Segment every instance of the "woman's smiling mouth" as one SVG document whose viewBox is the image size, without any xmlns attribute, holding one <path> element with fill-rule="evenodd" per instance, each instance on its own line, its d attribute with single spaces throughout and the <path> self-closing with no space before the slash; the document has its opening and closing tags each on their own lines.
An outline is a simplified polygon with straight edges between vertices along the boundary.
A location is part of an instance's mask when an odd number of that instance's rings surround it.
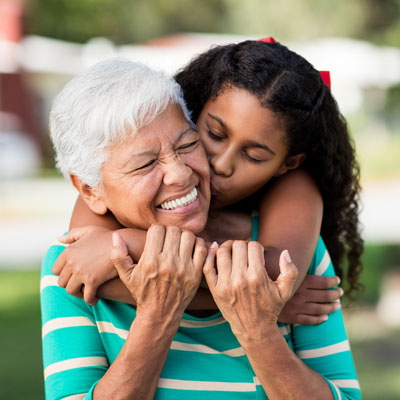
<svg viewBox="0 0 400 400">
<path fill-rule="evenodd" d="M 187 206 L 192 203 L 196 200 L 198 196 L 198 192 L 196 187 L 195 187 L 186 195 L 172 200 L 166 201 L 160 204 L 159 207 L 160 207 L 165 210 L 173 210 Z"/>
</svg>

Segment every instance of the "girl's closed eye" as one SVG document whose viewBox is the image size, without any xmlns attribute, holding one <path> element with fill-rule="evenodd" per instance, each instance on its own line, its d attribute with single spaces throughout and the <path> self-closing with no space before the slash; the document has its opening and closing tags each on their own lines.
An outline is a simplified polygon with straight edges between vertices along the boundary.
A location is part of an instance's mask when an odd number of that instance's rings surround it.
<svg viewBox="0 0 400 400">
<path fill-rule="evenodd" d="M 263 162 L 267 160 L 260 160 L 252 157 L 246 152 L 244 152 L 244 155 L 247 160 L 252 163 L 258 164 Z"/>
<path fill-rule="evenodd" d="M 218 135 L 217 135 L 210 130 L 212 129 L 208 129 L 208 136 L 213 140 L 220 141 L 224 140 L 224 138 Z"/>
</svg>

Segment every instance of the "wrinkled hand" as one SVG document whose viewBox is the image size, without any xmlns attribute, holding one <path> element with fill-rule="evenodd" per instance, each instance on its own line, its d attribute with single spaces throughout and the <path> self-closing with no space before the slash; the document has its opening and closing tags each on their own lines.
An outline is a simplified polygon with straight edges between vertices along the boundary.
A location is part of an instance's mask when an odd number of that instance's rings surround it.
<svg viewBox="0 0 400 400">
<path fill-rule="evenodd" d="M 93 305 L 97 303 L 98 299 L 96 296 L 97 288 L 107 281 L 114 278 L 118 275 L 110 259 L 112 232 L 104 228 L 92 227 L 78 228 L 72 229 L 68 235 L 62 240 L 66 243 L 70 243 L 57 259 L 52 269 L 53 274 L 59 275 L 58 283 L 60 287 L 64 287 L 68 293 L 76 297 L 83 298 L 88 304 Z"/>
<path fill-rule="evenodd" d="M 343 294 L 343 289 L 335 287 L 340 283 L 340 279 L 336 276 L 326 277 L 311 275 L 307 275 L 301 285 L 291 299 L 284 306 L 278 318 L 279 322 L 283 322 L 307 325 L 315 325 L 327 320 L 329 314 L 341 308 L 340 302 L 340 298 Z"/>
<path fill-rule="evenodd" d="M 280 267 L 280 274 L 275 282 L 270 279 L 265 269 L 264 248 L 257 242 L 227 241 L 217 249 L 216 245 L 211 245 L 203 270 L 210 290 L 217 305 L 225 318 L 230 324 L 233 332 L 239 341 L 256 341 L 261 342 L 266 339 L 268 330 L 272 327 L 276 328 L 276 323 L 282 308 L 292 294 L 293 286 L 297 277 L 297 268 L 291 261 L 287 251 L 282 252 L 279 263 Z M 216 257 L 216 269 L 214 265 L 214 257 Z"/>
<path fill-rule="evenodd" d="M 184 311 L 194 296 L 199 286 L 202 276 L 202 270 L 207 253 L 207 249 L 203 239 L 195 237 L 192 232 L 182 231 L 177 227 L 173 226 L 152 225 L 148 231 L 144 250 L 138 264 L 134 264 L 121 237 L 117 233 L 113 233 L 113 246 L 111 257 L 113 263 L 122 281 L 130 291 L 137 304 L 137 312 L 148 317 L 153 322 L 162 322 L 166 320 L 180 321 Z"/>
</svg>

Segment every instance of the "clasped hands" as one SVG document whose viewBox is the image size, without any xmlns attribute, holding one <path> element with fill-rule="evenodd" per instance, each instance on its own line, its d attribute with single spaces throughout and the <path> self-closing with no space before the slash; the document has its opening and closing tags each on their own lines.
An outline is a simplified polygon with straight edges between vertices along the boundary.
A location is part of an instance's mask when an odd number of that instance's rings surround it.
<svg viewBox="0 0 400 400">
<path fill-rule="evenodd" d="M 268 322 L 275 326 L 282 308 L 292 294 L 293 287 L 297 277 L 297 269 L 291 260 L 287 251 L 283 252 L 280 259 L 280 274 L 275 282 L 270 279 L 265 268 L 264 249 L 258 242 L 228 241 L 219 246 L 215 242 L 207 247 L 203 239 L 197 238 L 191 233 L 175 227 L 166 227 L 159 225 L 152 225 L 148 231 L 144 251 L 138 263 L 134 263 L 123 240 L 117 233 L 113 233 L 113 246 L 111 258 L 121 280 L 130 291 L 137 305 L 138 313 L 145 313 L 160 322 L 167 316 L 180 318 L 198 289 L 203 273 L 215 302 L 237 337 L 246 338 L 254 338 L 259 330 L 259 321 L 263 321 L 264 325 Z"/>
</svg>

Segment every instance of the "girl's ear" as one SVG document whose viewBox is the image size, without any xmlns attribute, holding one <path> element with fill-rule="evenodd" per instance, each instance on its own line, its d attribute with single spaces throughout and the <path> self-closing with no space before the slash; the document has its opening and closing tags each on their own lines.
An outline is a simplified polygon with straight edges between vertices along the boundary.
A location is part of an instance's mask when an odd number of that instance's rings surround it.
<svg viewBox="0 0 400 400">
<path fill-rule="evenodd" d="M 76 175 L 70 174 L 70 178 L 72 183 L 81 195 L 84 200 L 90 209 L 96 214 L 103 215 L 107 213 L 108 209 L 104 201 L 103 197 L 103 193 L 100 186 L 92 187 L 87 185 L 82 182 Z"/>
<path fill-rule="evenodd" d="M 296 169 L 296 168 L 300 166 L 305 159 L 306 157 L 305 153 L 300 153 L 293 156 L 291 156 L 287 157 L 279 169 L 274 176 L 277 177 L 284 174 L 290 170 Z"/>
</svg>

